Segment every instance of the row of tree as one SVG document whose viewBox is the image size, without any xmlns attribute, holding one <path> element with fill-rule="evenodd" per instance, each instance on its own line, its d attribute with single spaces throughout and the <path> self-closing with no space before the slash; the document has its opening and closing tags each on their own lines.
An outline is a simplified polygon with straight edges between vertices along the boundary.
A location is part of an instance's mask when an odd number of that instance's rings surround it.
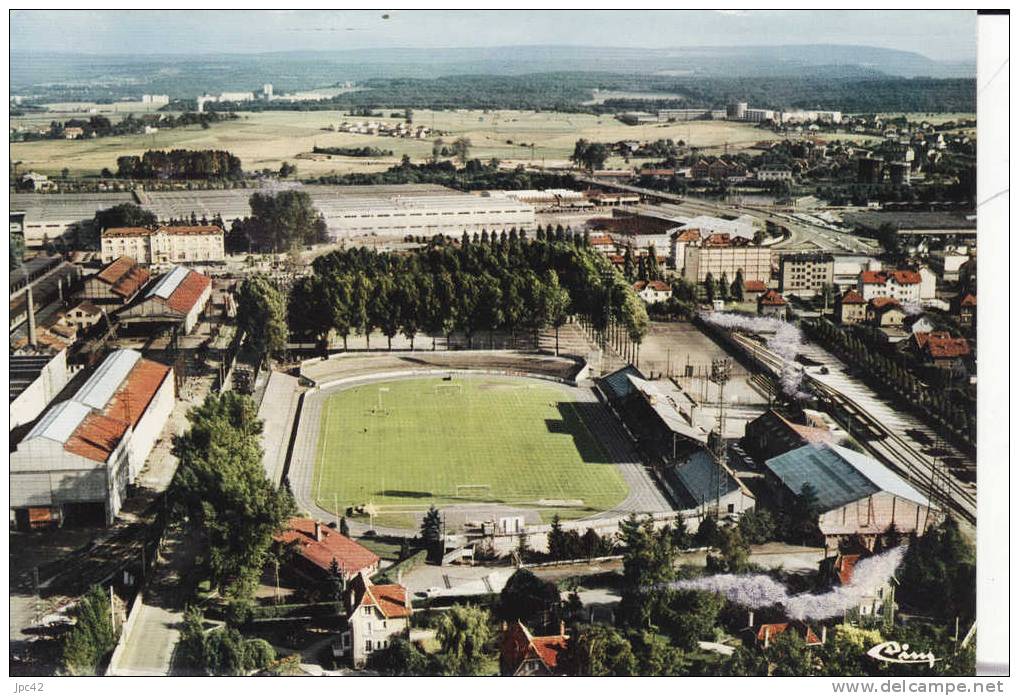
<svg viewBox="0 0 1019 696">
<path fill-rule="evenodd" d="M 413 342 L 419 331 L 434 336 L 463 332 L 470 347 L 478 333 L 501 331 L 534 334 L 549 326 L 558 330 L 572 313 L 588 316 L 598 330 L 604 330 L 612 319 L 624 325 L 631 340 L 639 343 L 647 332 L 648 320 L 644 306 L 628 284 L 600 254 L 583 245 L 582 238 L 575 235 L 573 243 L 556 239 L 535 241 L 512 231 L 505 238 L 483 235 L 477 244 L 465 233 L 459 244 L 447 243 L 440 237 L 423 249 L 407 254 L 380 253 L 363 248 L 332 252 L 314 260 L 314 275 L 297 281 L 290 295 L 288 310 L 292 332 L 324 342 L 332 331 L 345 340 L 352 333 L 367 335 L 378 329 L 390 340 L 400 332 Z"/>
<path fill-rule="evenodd" d="M 219 150 L 196 150 L 176 149 L 171 151 L 155 150 L 148 150 L 140 157 L 136 155 L 126 155 L 117 158 L 117 177 L 133 179 L 175 179 L 179 180 L 238 179 L 243 177 L 240 158 L 227 151 Z"/>
<path fill-rule="evenodd" d="M 224 237 L 224 245 L 227 253 L 252 252 L 265 252 L 278 253 L 290 251 L 297 247 L 329 241 L 327 225 L 323 216 L 315 207 L 309 194 L 302 190 L 285 190 L 274 193 L 253 193 L 249 200 L 252 216 L 235 219 Z"/>
</svg>

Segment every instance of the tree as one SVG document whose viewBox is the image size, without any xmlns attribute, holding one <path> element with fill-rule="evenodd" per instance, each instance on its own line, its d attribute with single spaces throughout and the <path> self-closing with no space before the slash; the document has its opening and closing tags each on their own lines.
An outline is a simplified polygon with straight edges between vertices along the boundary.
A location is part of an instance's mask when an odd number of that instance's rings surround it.
<svg viewBox="0 0 1019 696">
<path fill-rule="evenodd" d="M 790 541 L 803 544 L 819 541 L 820 534 L 818 520 L 820 513 L 816 489 L 808 482 L 803 484 L 799 495 L 794 496 L 792 503 L 789 507 L 786 523 L 786 534 Z"/>
<path fill-rule="evenodd" d="M 770 664 L 770 676 L 811 676 L 816 674 L 816 661 L 811 651 L 797 632 L 792 630 L 787 630 L 772 640 L 766 652 L 767 659 Z"/>
<path fill-rule="evenodd" d="M 554 561 L 565 560 L 567 559 L 566 539 L 562 527 L 560 518 L 557 512 L 553 517 L 550 530 L 547 536 L 547 544 L 549 557 Z"/>
<path fill-rule="evenodd" d="M 10 233 L 9 256 L 10 269 L 14 270 L 22 267 L 25 248 L 25 243 L 23 234 L 18 234 L 13 232 Z"/>
<path fill-rule="evenodd" d="M 472 145 L 470 139 L 466 137 L 459 137 L 451 144 L 451 152 L 454 157 L 459 160 L 462 165 L 467 163 Z"/>
<path fill-rule="evenodd" d="M 430 661 L 427 655 L 423 654 L 417 647 L 402 637 L 397 636 L 390 639 L 388 646 L 382 650 L 373 652 L 368 659 L 368 667 L 385 676 L 419 676 L 428 675 L 431 671 Z"/>
<path fill-rule="evenodd" d="M 708 547 L 713 546 L 717 543 L 719 532 L 717 522 L 713 516 L 708 515 L 701 520 L 694 538 L 694 544 L 699 547 Z"/>
<path fill-rule="evenodd" d="M 435 545 L 440 541 L 442 532 L 442 520 L 438 509 L 431 505 L 429 509 L 424 515 L 421 526 L 421 537 L 430 545 Z"/>
<path fill-rule="evenodd" d="M 432 159 L 433 163 L 437 163 L 440 157 L 443 156 L 443 152 L 445 148 L 445 142 L 441 138 L 437 138 L 437 139 L 433 141 L 432 148 Z"/>
<path fill-rule="evenodd" d="M 561 602 L 558 589 L 555 584 L 538 578 L 529 570 L 521 567 L 510 577 L 500 594 L 495 613 L 498 619 L 504 621 L 514 621 L 519 620 L 536 630 L 540 626 L 553 625 L 556 621 Z"/>
<path fill-rule="evenodd" d="M 570 297 L 568 292 L 560 286 L 558 276 L 554 270 L 549 269 L 545 274 L 543 300 L 545 316 L 555 329 L 555 354 L 559 355 L 559 330 L 567 322 L 570 302 Z"/>
<path fill-rule="evenodd" d="M 105 589 L 94 584 L 81 598 L 72 612 L 76 622 L 63 638 L 61 665 L 65 672 L 73 676 L 95 675 L 97 667 L 104 657 L 115 648 L 118 636 L 112 621 L 110 595 Z"/>
<path fill-rule="evenodd" d="M 261 249 L 279 253 L 296 244 L 303 245 L 327 241 L 327 231 L 321 214 L 316 210 L 309 194 L 302 190 L 286 190 L 275 193 L 253 193 L 249 200 L 253 219 L 259 229 L 264 231 L 265 238 L 259 241 Z"/>
<path fill-rule="evenodd" d="M 96 212 L 93 218 L 91 227 L 92 233 L 90 240 L 94 245 L 98 245 L 99 235 L 103 230 L 116 227 L 154 227 L 159 221 L 155 214 L 132 203 L 123 203 Z"/>
<path fill-rule="evenodd" d="M 669 528 L 657 532 L 650 517 L 640 520 L 633 514 L 621 523 L 619 535 L 621 542 L 625 545 L 623 563 L 623 587 L 619 610 L 619 621 L 623 625 L 639 629 L 651 628 L 662 615 L 671 592 L 667 585 L 675 578 L 674 562 L 675 553 Z"/>
<path fill-rule="evenodd" d="M 709 554 L 707 558 L 707 568 L 709 572 L 719 573 L 742 573 L 746 568 L 750 552 L 749 544 L 743 538 L 738 527 L 734 526 L 729 526 L 719 530 L 716 545 L 719 551 L 719 555 Z"/>
<path fill-rule="evenodd" d="M 705 276 L 704 285 L 706 298 L 709 303 L 714 302 L 716 291 L 716 286 L 713 274 L 709 272 Z"/>
<path fill-rule="evenodd" d="M 748 511 L 742 514 L 737 525 L 743 538 L 750 544 L 763 544 L 776 538 L 776 524 L 774 518 L 769 510 L 761 508 Z"/>
<path fill-rule="evenodd" d="M 297 166 L 284 161 L 281 166 L 279 170 L 279 176 L 282 178 L 287 178 L 297 173 Z"/>
<path fill-rule="evenodd" d="M 667 610 L 663 613 L 662 630 L 672 638 L 673 643 L 683 649 L 696 650 L 698 641 L 712 639 L 719 614 L 726 601 L 716 593 L 691 590 L 683 590 L 670 593 Z"/>
<path fill-rule="evenodd" d="M 632 246 L 628 244 L 624 252 L 624 275 L 627 281 L 632 282 L 636 279 L 637 275 L 635 265 L 635 261 Z"/>
<path fill-rule="evenodd" d="M 288 327 L 286 321 L 286 305 L 283 295 L 269 278 L 258 273 L 245 279 L 237 293 L 237 325 L 244 332 L 249 343 L 259 357 L 278 355 L 284 350 L 288 336 Z"/>
<path fill-rule="evenodd" d="M 482 673 L 489 658 L 489 648 L 488 644 L 492 637 L 488 611 L 477 607 L 455 605 L 442 615 L 436 628 L 436 637 L 441 647 L 442 654 L 440 658 L 443 674 L 450 676 L 476 676 Z"/>
<path fill-rule="evenodd" d="M 638 674 L 642 676 L 685 676 L 688 672 L 687 664 L 683 651 L 671 644 L 666 637 L 647 631 L 633 632 L 629 637 L 633 652 L 638 662 Z"/>
<path fill-rule="evenodd" d="M 349 524 L 345 515 L 340 520 L 339 530 L 342 535 L 350 539 L 350 533 Z"/>
<path fill-rule="evenodd" d="M 173 453 L 179 458 L 179 464 L 168 494 L 172 515 L 200 539 L 205 568 L 214 586 L 227 596 L 241 600 L 252 597 L 274 536 L 283 530 L 297 508 L 286 488 L 278 489 L 267 479 L 263 466 L 260 437 L 261 427 L 254 402 L 248 397 L 231 391 L 221 395 L 210 394 L 203 403 L 188 412 L 189 430 L 174 439 Z"/>
<path fill-rule="evenodd" d="M 560 660 L 569 676 L 636 676 L 640 674 L 638 662 L 630 643 L 620 631 L 610 626 L 595 624 L 583 626 L 574 631 Z"/>
</svg>

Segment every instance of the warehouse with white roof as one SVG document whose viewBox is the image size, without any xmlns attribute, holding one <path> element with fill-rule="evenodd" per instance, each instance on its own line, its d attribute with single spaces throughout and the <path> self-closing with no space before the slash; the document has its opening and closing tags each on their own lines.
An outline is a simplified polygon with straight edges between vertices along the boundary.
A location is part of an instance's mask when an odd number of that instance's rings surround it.
<svg viewBox="0 0 1019 696">
<path fill-rule="evenodd" d="M 173 409 L 175 394 L 172 368 L 144 358 L 135 350 L 117 350 L 109 355 L 70 399 L 54 406 L 40 418 L 10 456 L 10 505 L 13 519 L 22 530 L 41 524 L 78 520 L 113 522 L 125 499 L 128 485 L 135 479 L 153 448 Z"/>
</svg>

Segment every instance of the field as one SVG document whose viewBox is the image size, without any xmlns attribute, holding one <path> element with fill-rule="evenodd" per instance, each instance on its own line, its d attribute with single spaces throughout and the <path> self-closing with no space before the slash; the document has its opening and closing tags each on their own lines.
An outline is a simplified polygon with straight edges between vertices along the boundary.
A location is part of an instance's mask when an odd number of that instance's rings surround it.
<svg viewBox="0 0 1019 696">
<path fill-rule="evenodd" d="M 378 511 L 376 522 L 383 526 L 414 526 L 419 513 L 433 504 L 440 506 L 496 503 L 537 509 L 543 520 L 558 512 L 563 518 L 579 518 L 609 509 L 624 500 L 628 489 L 618 470 L 580 418 L 577 403 L 571 403 L 562 387 L 525 380 L 472 377 L 451 382 L 438 378 L 411 379 L 363 385 L 335 393 L 324 403 L 312 492 L 319 506 L 331 510 L 371 503 Z"/>
<path fill-rule="evenodd" d="M 104 166 L 115 171 L 117 157 L 156 148 L 225 149 L 239 156 L 245 169 L 278 168 L 284 160 L 297 164 L 299 176 L 381 171 L 397 164 L 405 153 L 418 163 L 431 156 L 432 139 L 416 140 L 331 132 L 327 129 L 344 121 L 366 120 L 340 111 L 272 111 L 241 113 L 240 120 L 214 124 L 208 129 L 193 127 L 161 131 L 155 134 L 114 137 L 83 141 L 51 140 L 10 144 L 12 160 L 22 162 L 18 170 L 57 174 L 65 167 L 73 174 L 98 174 Z M 566 165 L 578 138 L 599 141 L 680 139 L 711 152 L 721 153 L 726 144 L 731 152 L 777 136 L 748 124 L 722 121 L 704 121 L 628 126 L 607 115 L 522 111 L 440 111 L 415 110 L 414 123 L 443 131 L 447 142 L 464 135 L 472 141 L 471 156 L 486 160 L 496 157 L 507 164 Z M 325 147 L 352 147 L 371 146 L 394 151 L 394 156 L 382 158 L 333 157 L 313 160 L 297 156 L 310 153 L 314 145 Z M 828 139 L 861 139 L 857 136 L 842 134 L 819 136 Z M 607 167 L 623 166 L 622 158 L 611 158 Z M 390 122 L 401 120 L 388 117 L 371 120 Z M 640 163 L 634 159 L 628 167 Z"/>
</svg>

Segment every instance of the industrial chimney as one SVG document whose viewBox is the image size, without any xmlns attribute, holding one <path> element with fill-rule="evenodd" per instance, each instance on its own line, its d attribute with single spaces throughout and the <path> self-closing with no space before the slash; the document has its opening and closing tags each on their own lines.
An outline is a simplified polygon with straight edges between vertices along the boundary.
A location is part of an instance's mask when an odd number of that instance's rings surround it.
<svg viewBox="0 0 1019 696">
<path fill-rule="evenodd" d="M 28 344 L 34 348 L 37 344 L 37 340 L 36 325 L 34 313 L 34 303 L 31 285 L 29 284 L 26 291 L 27 297 L 27 320 Z"/>
</svg>

